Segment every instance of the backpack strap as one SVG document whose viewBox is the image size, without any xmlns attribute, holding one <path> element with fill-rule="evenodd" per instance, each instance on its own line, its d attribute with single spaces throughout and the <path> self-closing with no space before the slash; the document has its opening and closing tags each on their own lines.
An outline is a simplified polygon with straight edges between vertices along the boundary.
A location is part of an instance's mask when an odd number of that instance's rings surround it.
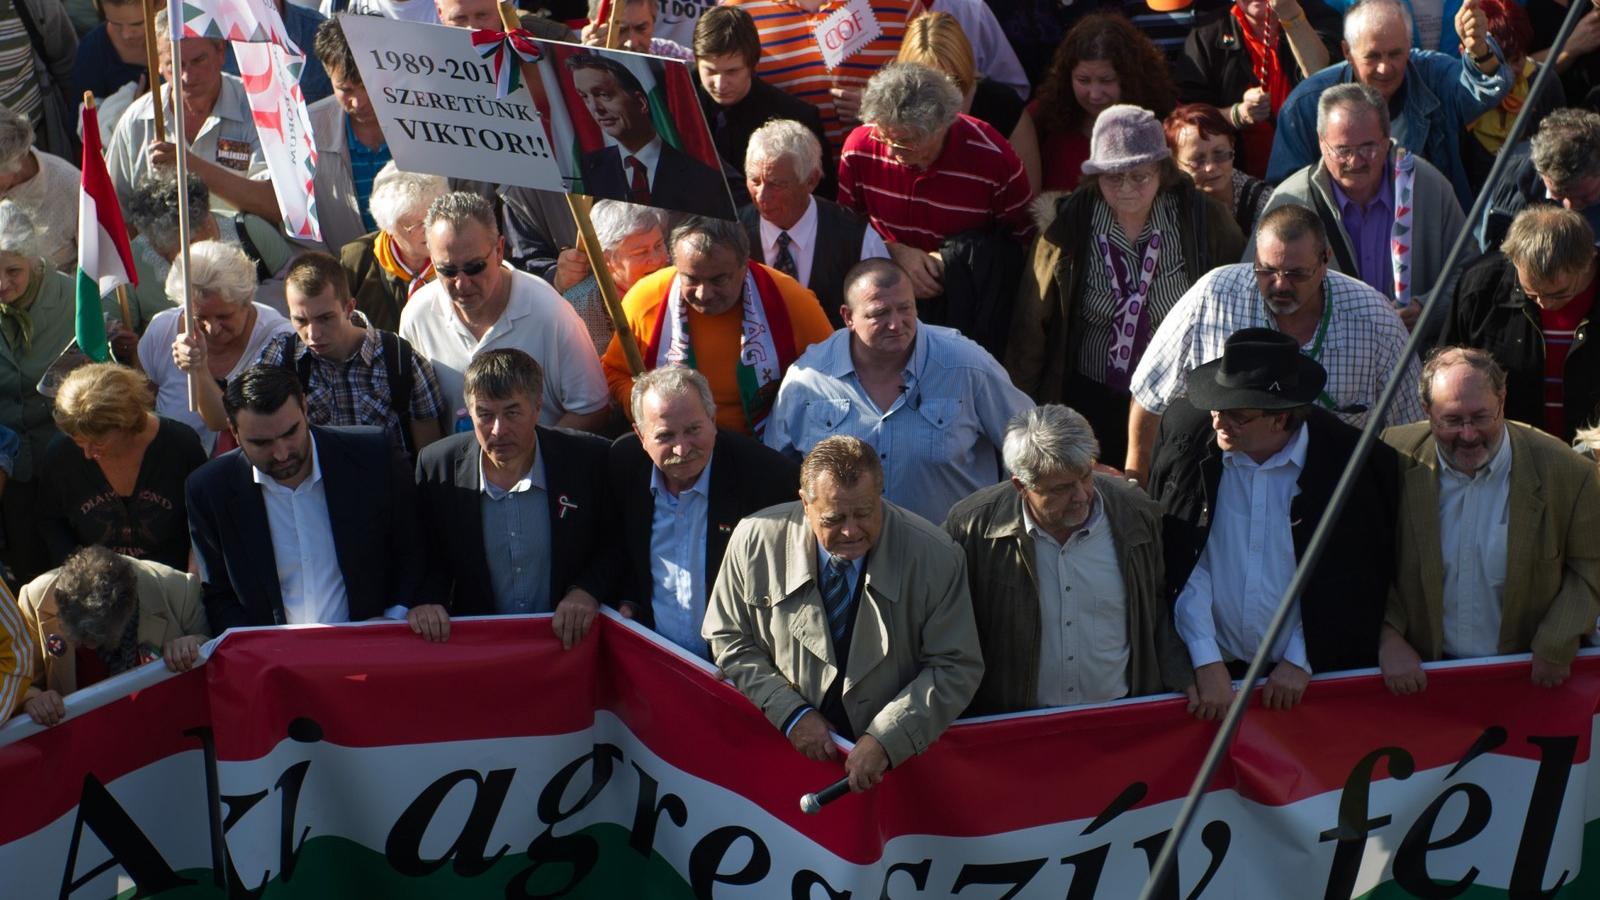
<svg viewBox="0 0 1600 900">
<path fill-rule="evenodd" d="M 392 332 L 379 330 L 386 374 L 388 379 L 391 406 L 397 417 L 405 451 L 414 458 L 416 454 L 415 442 L 409 426 L 412 422 L 411 403 L 413 388 L 413 350 L 407 341 Z"/>
</svg>

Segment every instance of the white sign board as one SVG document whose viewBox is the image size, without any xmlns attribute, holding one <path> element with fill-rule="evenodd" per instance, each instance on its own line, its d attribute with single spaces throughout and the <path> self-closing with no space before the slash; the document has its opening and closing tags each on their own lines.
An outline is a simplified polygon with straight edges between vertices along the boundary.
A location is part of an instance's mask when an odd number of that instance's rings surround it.
<svg viewBox="0 0 1600 900">
<path fill-rule="evenodd" d="M 523 87 L 497 101 L 493 66 L 471 45 L 471 30 L 363 16 L 341 15 L 340 20 L 396 166 L 404 170 L 555 191 L 565 191 L 558 162 L 549 143 L 544 123 Z M 510 54 L 507 65 L 517 60 Z"/>
<path fill-rule="evenodd" d="M 870 0 L 852 0 L 848 4 L 836 10 L 814 28 L 814 37 L 822 52 L 825 66 L 830 70 L 836 69 L 842 62 L 882 35 L 882 27 L 871 10 Z"/>
</svg>

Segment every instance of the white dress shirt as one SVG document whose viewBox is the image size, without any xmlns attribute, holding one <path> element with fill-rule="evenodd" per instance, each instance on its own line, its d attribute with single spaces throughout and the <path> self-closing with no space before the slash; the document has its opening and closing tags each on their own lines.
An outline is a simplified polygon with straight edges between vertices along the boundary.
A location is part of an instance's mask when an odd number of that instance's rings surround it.
<svg viewBox="0 0 1600 900">
<path fill-rule="evenodd" d="M 1460 472 L 1438 454 L 1441 555 L 1443 566 L 1443 654 L 1458 658 L 1498 655 L 1502 616 L 1503 592 L 1507 567 L 1507 530 L 1509 519 L 1509 479 L 1512 462 L 1511 442 L 1503 430 L 1500 446 L 1488 464 L 1471 477 Z"/>
<path fill-rule="evenodd" d="M 705 566 L 709 509 L 709 479 L 712 463 L 708 463 L 694 484 L 675 496 L 669 490 L 659 469 L 652 466 L 651 486 L 654 502 L 650 547 L 651 602 L 657 633 L 688 651 L 710 661 L 709 645 L 701 635 L 707 594 Z"/>
<path fill-rule="evenodd" d="M 813 196 L 809 200 L 807 209 L 793 227 L 787 229 L 790 239 L 790 252 L 796 264 L 796 278 L 803 286 L 809 284 L 817 243 L 818 214 L 816 201 Z M 760 225 L 762 260 L 770 266 L 775 264 L 778 254 L 778 237 L 785 231 L 762 217 Z M 864 231 L 859 259 L 880 258 L 889 258 L 889 253 L 883 239 L 873 227 L 869 226 Z"/>
<path fill-rule="evenodd" d="M 266 512 L 285 619 L 288 624 L 319 623 L 341 623 L 349 621 L 348 600 L 334 542 L 315 438 L 311 442 L 311 473 L 292 490 L 252 466 L 252 477 L 260 487 Z"/>
<path fill-rule="evenodd" d="M 1189 579 L 1176 601 L 1175 623 L 1196 668 L 1220 661 L 1251 659 L 1264 638 L 1268 624 L 1297 567 L 1289 515 L 1292 498 L 1299 493 L 1297 481 L 1303 468 L 1309 440 L 1304 424 L 1286 446 L 1260 465 L 1244 453 L 1231 451 L 1223 453 L 1223 469 L 1209 537 Z M 1269 657 L 1274 661 L 1285 660 L 1310 672 L 1297 597 L 1290 618 L 1291 628 L 1281 634 Z"/>
<path fill-rule="evenodd" d="M 1102 500 L 1097 490 L 1088 519 L 1062 544 L 1036 523 L 1024 502 L 1023 523 L 1034 542 L 1035 570 L 1038 582 L 1041 623 L 1038 704 L 1046 708 L 1119 699 L 1128 695 L 1127 670 L 1130 652 L 1127 625 L 1126 594 L 1109 522 L 1104 513 Z"/>
</svg>

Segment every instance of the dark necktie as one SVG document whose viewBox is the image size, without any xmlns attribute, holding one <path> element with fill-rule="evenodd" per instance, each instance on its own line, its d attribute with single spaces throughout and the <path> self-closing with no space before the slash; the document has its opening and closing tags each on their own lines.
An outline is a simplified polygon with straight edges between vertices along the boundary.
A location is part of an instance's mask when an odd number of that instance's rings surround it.
<svg viewBox="0 0 1600 900">
<path fill-rule="evenodd" d="M 791 239 L 787 231 L 782 231 L 776 239 L 777 253 L 772 265 L 779 271 L 798 281 L 798 268 L 795 260 L 790 250 Z"/>
<path fill-rule="evenodd" d="M 651 201 L 651 196 L 647 171 L 642 162 L 635 157 L 629 155 L 624 162 L 632 169 L 630 196 L 630 202 L 642 205 L 648 205 Z"/>
<path fill-rule="evenodd" d="M 830 632 L 835 642 L 842 640 L 848 628 L 851 603 L 851 590 L 848 576 L 852 566 L 851 561 L 842 557 L 830 555 L 822 576 L 822 594 Z"/>
</svg>

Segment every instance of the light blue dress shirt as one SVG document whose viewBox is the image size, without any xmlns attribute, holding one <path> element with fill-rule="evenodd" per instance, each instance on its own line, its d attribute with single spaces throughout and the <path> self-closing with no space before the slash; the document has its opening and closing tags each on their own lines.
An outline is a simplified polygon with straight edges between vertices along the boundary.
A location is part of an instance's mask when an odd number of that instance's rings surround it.
<svg viewBox="0 0 1600 900">
<path fill-rule="evenodd" d="M 883 466 L 886 498 L 934 523 L 942 522 L 955 502 L 1004 478 L 999 451 L 1010 418 L 1035 404 L 1012 384 L 1006 372 L 985 349 L 953 329 L 922 323 L 917 326 L 915 341 L 903 375 L 905 388 L 888 410 L 878 409 L 857 378 L 851 353 L 852 334 L 847 328 L 808 349 L 786 373 L 764 435 L 765 444 L 798 459 L 826 437 L 843 434 L 863 439 L 877 451 Z"/>
<path fill-rule="evenodd" d="M 657 634 L 710 662 L 709 645 L 701 635 L 707 593 L 705 572 L 711 464 L 709 462 L 694 484 L 676 496 L 669 491 L 659 468 L 652 467 L 651 486 L 654 502 L 650 547 L 651 599 Z"/>
<path fill-rule="evenodd" d="M 1444 654 L 1455 659 L 1498 655 L 1506 574 L 1509 515 L 1509 483 L 1512 460 L 1511 440 L 1503 429 L 1500 446 L 1488 463 L 1471 476 L 1458 472 L 1436 448 L 1438 462 L 1441 557 L 1444 572 L 1442 649 Z"/>
<path fill-rule="evenodd" d="M 485 553 L 497 614 L 549 613 L 553 608 L 550 592 L 550 531 L 548 498 L 542 454 L 536 450 L 534 462 L 528 473 L 509 490 L 503 490 L 486 481 L 480 460 L 481 511 Z"/>
<path fill-rule="evenodd" d="M 1279 453 L 1258 464 L 1243 452 L 1225 452 L 1213 523 L 1204 549 L 1176 602 L 1175 623 L 1196 667 L 1228 660 L 1249 660 L 1260 646 L 1272 616 L 1297 567 L 1289 511 L 1304 463 L 1309 436 L 1304 425 Z M 1269 657 L 1272 661 L 1285 660 L 1310 672 L 1297 597 L 1289 618 L 1290 628 L 1281 634 Z"/>
</svg>

